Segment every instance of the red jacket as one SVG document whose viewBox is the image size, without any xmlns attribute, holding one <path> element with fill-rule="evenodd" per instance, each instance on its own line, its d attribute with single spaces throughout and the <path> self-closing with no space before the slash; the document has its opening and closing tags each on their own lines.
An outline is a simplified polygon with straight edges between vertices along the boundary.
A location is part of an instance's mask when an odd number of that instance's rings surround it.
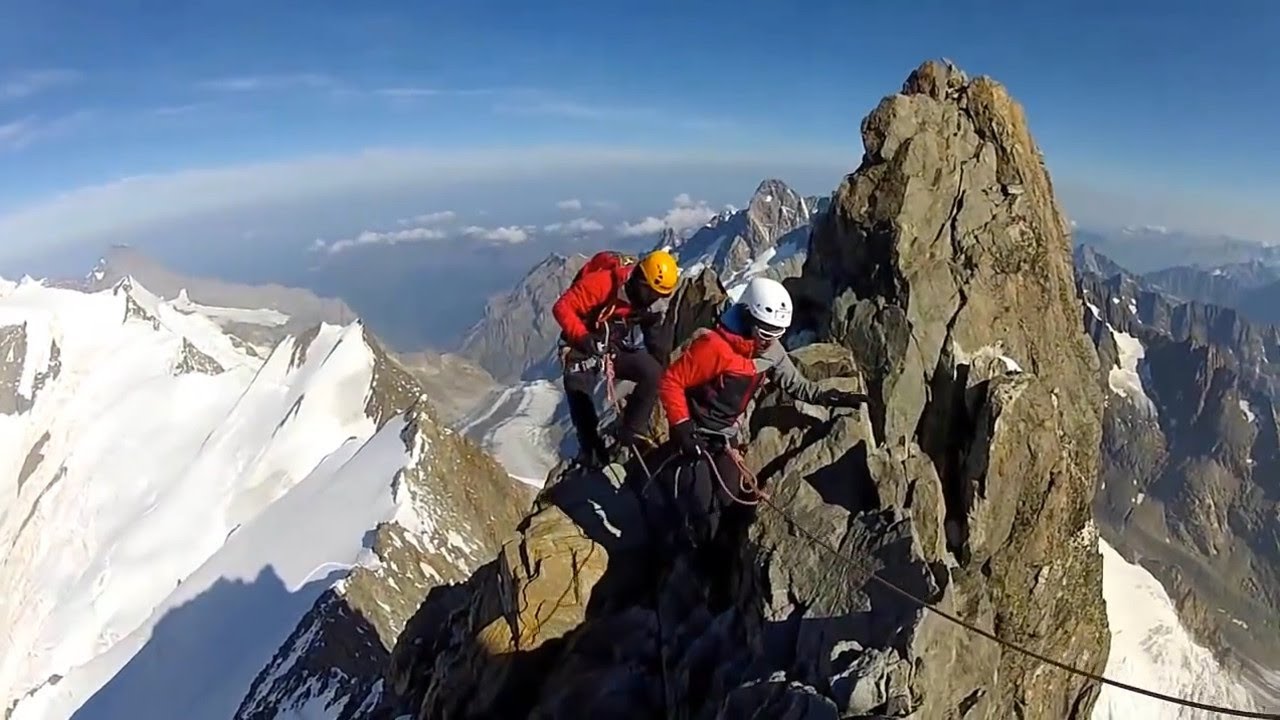
<svg viewBox="0 0 1280 720">
<path fill-rule="evenodd" d="M 700 427 L 711 430 L 722 430 L 734 425 L 749 403 L 759 382 L 760 371 L 754 359 L 755 345 L 754 340 L 733 333 L 722 327 L 718 327 L 695 338 L 677 360 L 666 369 L 659 383 L 659 396 L 670 426 L 693 418 Z"/>
<path fill-rule="evenodd" d="M 559 298 L 552 308 L 553 315 L 561 327 L 566 340 L 573 344 L 578 343 L 596 329 L 604 311 L 609 310 L 611 319 L 623 320 L 635 312 L 626 297 L 624 290 L 625 283 L 635 266 L 621 266 L 610 270 L 602 270 L 586 273 Z"/>
<path fill-rule="evenodd" d="M 806 402 L 815 402 L 821 392 L 819 386 L 805 378 L 776 339 L 760 350 L 753 339 L 734 333 L 722 325 L 696 336 L 685 350 L 664 372 L 659 384 L 659 397 L 670 426 L 691 420 L 702 430 L 727 435 L 735 435 L 739 421 L 764 379 L 774 379 L 787 395 Z"/>
</svg>

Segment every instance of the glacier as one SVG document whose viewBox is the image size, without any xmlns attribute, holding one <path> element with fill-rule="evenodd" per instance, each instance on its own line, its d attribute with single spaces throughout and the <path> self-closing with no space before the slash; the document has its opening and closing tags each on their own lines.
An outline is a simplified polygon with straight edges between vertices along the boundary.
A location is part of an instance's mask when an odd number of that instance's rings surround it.
<svg viewBox="0 0 1280 720">
<path fill-rule="evenodd" d="M 1250 691 L 1219 664 L 1208 649 L 1196 643 L 1179 620 L 1172 600 L 1158 580 L 1140 565 L 1128 562 L 1105 541 L 1099 541 L 1104 567 L 1103 590 L 1111 632 L 1111 649 L 1104 674 L 1108 678 L 1178 697 L 1220 706 L 1253 711 L 1258 710 Z M 1211 720 L 1221 715 L 1162 701 L 1110 686 L 1104 686 L 1094 709 L 1092 720 Z"/>
</svg>

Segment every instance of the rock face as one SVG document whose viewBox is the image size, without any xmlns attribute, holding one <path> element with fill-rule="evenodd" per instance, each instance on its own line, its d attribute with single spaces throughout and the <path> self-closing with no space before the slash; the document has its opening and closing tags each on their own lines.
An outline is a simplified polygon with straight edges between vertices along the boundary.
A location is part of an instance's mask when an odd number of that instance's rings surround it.
<svg viewBox="0 0 1280 720">
<path fill-rule="evenodd" d="M 1280 333 L 1273 327 L 1253 325 L 1234 309 L 1179 301 L 1128 275 L 1104 278 L 1084 272 L 1079 279 L 1086 327 L 1096 344 L 1101 362 L 1098 384 L 1106 391 L 1101 482 L 1095 501 L 1095 514 L 1108 538 L 1130 556 L 1139 557 L 1177 601 L 1181 618 L 1198 640 L 1225 658 L 1228 650 L 1266 665 L 1280 664 L 1280 653 L 1269 639 L 1280 626 L 1280 485 L 1274 481 L 1280 468 L 1280 442 L 1275 411 L 1280 371 L 1271 359 L 1280 357 Z"/>
<path fill-rule="evenodd" d="M 1040 156 L 1020 110 L 1001 86 L 984 78 L 968 81 L 955 69 L 929 63 L 913 73 L 900 95 L 887 99 L 862 123 L 866 154 L 861 168 L 838 190 L 829 219 L 815 230 L 800 288 L 820 337 L 830 337 L 853 349 L 872 397 L 872 421 L 882 446 L 868 460 L 873 474 L 895 478 L 895 493 L 879 492 L 880 500 L 916 496 L 905 504 L 922 546 L 922 561 L 950 569 L 950 583 L 940 583 L 940 597 L 979 622 L 989 621 L 1003 636 L 1078 667 L 1101 670 L 1109 643 L 1101 602 L 1101 568 L 1089 508 L 1097 463 L 1101 398 L 1095 387 L 1097 356 L 1080 330 L 1067 233 Z M 1018 706 L 1027 717 L 1087 716 L 1093 692 L 1078 679 L 1044 671 L 1023 656 L 987 645 L 978 647 L 963 673 L 951 670 L 948 688 L 925 699 L 928 718 L 971 705 L 986 708 L 979 716 L 1005 716 Z M 935 652 L 960 640 L 943 635 Z"/>
<path fill-rule="evenodd" d="M 632 469 L 634 488 L 582 473 L 558 473 L 496 559 L 462 584 L 432 591 L 396 644 L 381 717 L 452 718 L 654 718 L 1089 717 L 1096 691 L 1086 683 L 949 625 L 870 579 L 872 574 L 1018 644 L 1087 670 L 1101 671 L 1108 648 L 1096 532 L 1089 517 L 1102 413 L 1096 353 L 1081 330 L 1067 236 L 1044 169 L 1018 106 L 990 79 L 968 80 L 956 69 L 928 62 L 910 76 L 901 93 L 885 99 L 862 125 L 867 156 L 835 194 L 829 216 L 815 227 L 804 272 L 793 284 L 804 303 L 800 328 L 822 340 L 791 353 L 802 370 L 825 385 L 867 391 L 871 405 L 853 412 L 798 405 L 769 389 L 753 406 L 747 463 L 773 494 L 719 562 L 707 565 L 680 548 L 655 542 L 669 535 L 658 491 Z M 688 307 L 677 321 L 695 326 L 707 312 Z M 717 302 L 708 282 L 699 294 Z"/>
<path fill-rule="evenodd" d="M 502 384 L 515 382 L 530 374 L 553 351 L 560 331 L 550 308 L 569 285 L 573 277 L 588 259 L 582 255 L 567 256 L 555 254 L 534 267 L 511 292 L 490 301 L 480 322 L 468 330 L 458 353 L 481 366 Z"/>
</svg>

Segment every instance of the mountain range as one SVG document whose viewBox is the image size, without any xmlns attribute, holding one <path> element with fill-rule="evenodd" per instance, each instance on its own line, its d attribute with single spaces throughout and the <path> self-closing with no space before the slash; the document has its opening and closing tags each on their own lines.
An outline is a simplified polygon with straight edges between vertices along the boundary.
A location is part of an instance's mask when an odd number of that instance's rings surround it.
<svg viewBox="0 0 1280 720">
<path fill-rule="evenodd" d="M 751 407 L 746 462 L 770 493 L 724 566 L 705 568 L 679 547 L 660 546 L 648 496 L 561 465 L 562 400 L 548 355 L 558 333 L 547 310 L 584 258 L 552 255 L 491 305 L 456 354 L 396 355 L 338 303 L 248 286 L 215 292 L 135 263 L 138 275 L 105 265 L 71 288 L 30 280 L 0 283 L 0 461 L 10 468 L 0 492 L 0 699 L 7 718 L 301 718 L 636 717 L 884 717 L 1181 718 L 1179 707 L 1077 678 L 953 626 L 872 580 L 872 573 L 1011 642 L 1090 672 L 1199 701 L 1252 709 L 1269 703 L 1266 640 L 1277 597 L 1272 467 L 1280 448 L 1272 399 L 1277 333 L 1229 308 L 1182 300 L 1094 250 L 1075 248 L 1022 111 L 999 83 L 926 62 L 863 121 L 864 160 L 828 198 L 803 198 L 777 179 L 764 180 L 744 209 L 723 214 L 689 236 L 663 235 L 687 274 L 666 321 L 682 340 L 709 323 L 751 276 L 780 277 L 796 297 L 797 321 L 787 340 L 795 363 L 822 385 L 867 393 L 869 404 L 852 412 L 794 403 L 769 386 Z"/>
</svg>

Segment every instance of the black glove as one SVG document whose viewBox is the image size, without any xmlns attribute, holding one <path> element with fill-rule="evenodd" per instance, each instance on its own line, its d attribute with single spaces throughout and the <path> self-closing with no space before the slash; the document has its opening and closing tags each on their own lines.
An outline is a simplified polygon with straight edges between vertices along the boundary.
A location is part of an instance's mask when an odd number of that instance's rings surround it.
<svg viewBox="0 0 1280 720">
<path fill-rule="evenodd" d="M 603 355 L 605 351 L 605 334 L 601 331 L 589 333 L 573 345 L 576 349 L 590 357 L 597 357 Z"/>
<path fill-rule="evenodd" d="M 848 408 L 855 408 L 866 404 L 868 397 L 864 394 L 836 389 L 828 389 L 820 392 L 817 396 L 815 404 L 829 407 Z"/>
<path fill-rule="evenodd" d="M 687 420 L 671 427 L 670 432 L 672 438 L 684 454 L 695 455 L 706 451 L 706 445 L 703 439 L 696 434 L 694 422 Z"/>
</svg>

